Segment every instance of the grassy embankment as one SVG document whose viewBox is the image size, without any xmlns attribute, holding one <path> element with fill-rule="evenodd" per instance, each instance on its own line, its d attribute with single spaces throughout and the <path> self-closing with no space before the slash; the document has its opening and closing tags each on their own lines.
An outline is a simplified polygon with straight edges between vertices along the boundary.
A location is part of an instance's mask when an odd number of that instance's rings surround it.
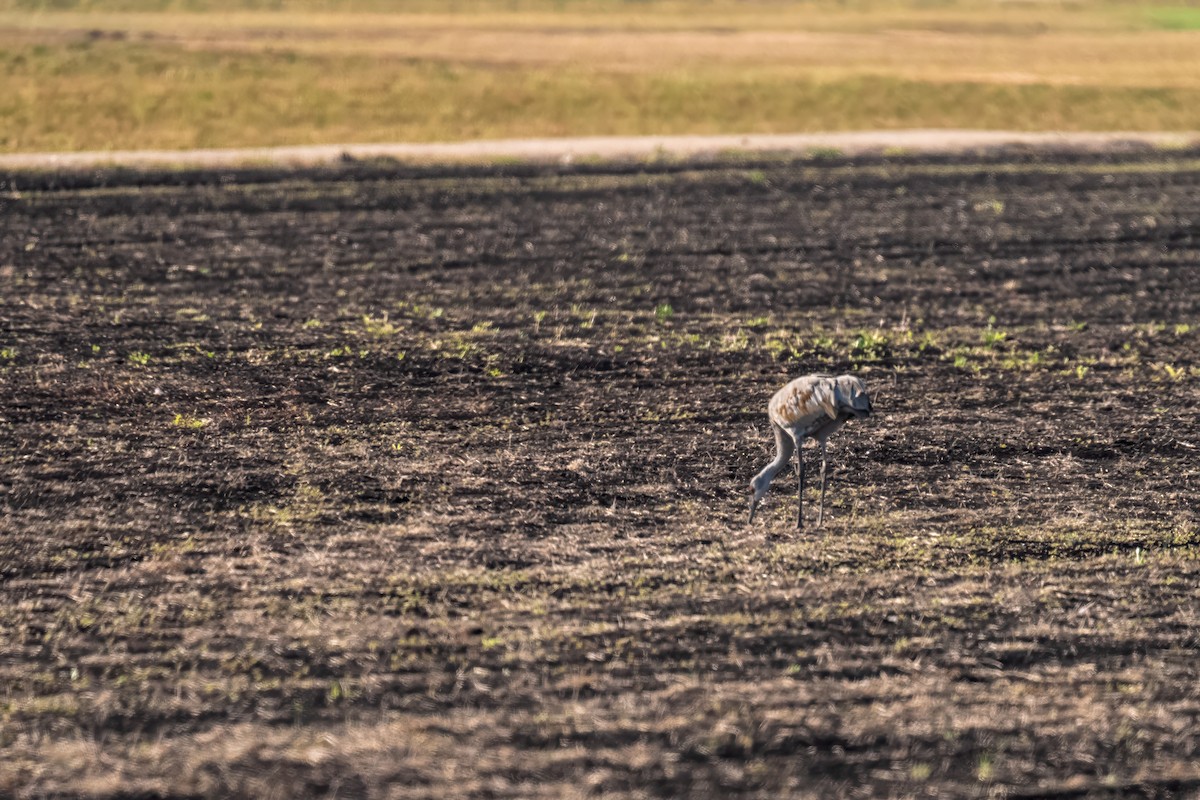
<svg viewBox="0 0 1200 800">
<path fill-rule="evenodd" d="M 919 6 L 910 2 L 843 5 L 712 2 L 699 7 L 660 1 L 640 2 L 376 3 L 276 2 L 269 11 L 250 0 L 222 0 L 201 4 L 146 2 L 41 3 L 0 0 L 0 152 L 158 147 L 175 148 L 541 136 L 819 131 L 927 127 L 1087 130 L 1184 130 L 1200 128 L 1200 11 L 1101 2 L 1071 9 L 1054 4 Z"/>
</svg>

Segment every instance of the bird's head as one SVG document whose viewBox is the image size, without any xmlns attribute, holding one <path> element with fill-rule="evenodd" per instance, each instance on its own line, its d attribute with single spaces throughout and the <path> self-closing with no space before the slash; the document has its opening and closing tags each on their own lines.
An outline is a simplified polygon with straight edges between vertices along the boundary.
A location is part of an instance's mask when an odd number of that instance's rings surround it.
<svg viewBox="0 0 1200 800">
<path fill-rule="evenodd" d="M 873 412 L 873 406 L 864 381 L 857 376 L 845 375 L 838 379 L 841 390 L 854 416 L 860 419 L 870 416 Z"/>
<path fill-rule="evenodd" d="M 753 478 L 749 485 L 749 519 L 748 524 L 753 522 L 756 509 L 763 496 L 766 494 L 769 483 L 765 478 L 760 476 Z"/>
<path fill-rule="evenodd" d="M 871 416 L 873 413 L 873 405 L 868 397 L 866 400 L 866 405 L 865 409 L 856 411 L 857 417 L 861 419 Z"/>
</svg>

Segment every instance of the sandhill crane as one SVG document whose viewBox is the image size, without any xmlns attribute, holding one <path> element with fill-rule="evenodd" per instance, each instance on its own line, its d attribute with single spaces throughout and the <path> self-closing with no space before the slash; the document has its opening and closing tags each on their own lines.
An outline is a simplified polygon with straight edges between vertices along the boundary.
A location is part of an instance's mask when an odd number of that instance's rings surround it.
<svg viewBox="0 0 1200 800">
<path fill-rule="evenodd" d="M 827 466 L 826 443 L 828 438 L 851 418 L 864 418 L 872 413 L 872 406 L 863 380 L 855 376 L 808 375 L 791 381 L 776 393 L 769 402 L 768 410 L 777 450 L 775 459 L 752 479 L 749 521 L 753 522 L 755 511 L 774 477 L 786 467 L 794 450 L 796 454 L 799 502 L 797 528 L 803 528 L 803 496 L 805 481 L 805 470 L 801 447 L 806 436 L 816 439 L 821 449 L 821 488 L 818 527 L 823 523 Z"/>
</svg>

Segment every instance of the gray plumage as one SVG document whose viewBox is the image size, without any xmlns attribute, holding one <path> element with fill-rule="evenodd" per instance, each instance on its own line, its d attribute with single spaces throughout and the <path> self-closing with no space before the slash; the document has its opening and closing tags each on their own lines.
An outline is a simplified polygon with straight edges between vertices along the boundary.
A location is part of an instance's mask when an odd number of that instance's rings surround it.
<svg viewBox="0 0 1200 800">
<path fill-rule="evenodd" d="M 787 466 L 793 451 L 796 455 L 799 499 L 797 528 L 803 528 L 803 498 L 805 470 L 801 447 L 805 438 L 814 438 L 821 447 L 821 492 L 817 526 L 823 525 L 826 484 L 827 462 L 826 443 L 828 438 L 851 418 L 865 418 L 872 413 L 872 405 L 863 380 L 855 376 L 810 375 L 795 379 L 778 391 L 770 400 L 768 410 L 776 445 L 776 458 L 753 478 L 750 485 L 751 494 L 749 519 L 752 523 L 758 505 L 775 476 Z"/>
</svg>

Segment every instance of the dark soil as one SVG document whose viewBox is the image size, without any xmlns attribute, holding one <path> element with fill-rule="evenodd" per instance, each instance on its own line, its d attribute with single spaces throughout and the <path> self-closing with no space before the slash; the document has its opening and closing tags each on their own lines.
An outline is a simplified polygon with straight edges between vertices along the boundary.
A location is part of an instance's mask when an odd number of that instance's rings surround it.
<svg viewBox="0 0 1200 800">
<path fill-rule="evenodd" d="M 1184 797 L 1200 793 L 1200 543 L 1195 506 L 1200 480 L 1200 155 L 1187 152 L 841 161 L 758 160 L 568 167 L 415 168 L 374 162 L 318 170 L 0 175 L 0 793 L 26 797 L 828 797 L 933 796 Z M 877 415 L 848 425 L 831 441 L 829 515 L 818 531 L 812 491 L 803 532 L 794 531 L 795 478 L 782 475 L 751 528 L 745 524 L 748 479 L 772 457 L 765 402 L 790 376 L 847 370 L 867 379 Z"/>
</svg>

